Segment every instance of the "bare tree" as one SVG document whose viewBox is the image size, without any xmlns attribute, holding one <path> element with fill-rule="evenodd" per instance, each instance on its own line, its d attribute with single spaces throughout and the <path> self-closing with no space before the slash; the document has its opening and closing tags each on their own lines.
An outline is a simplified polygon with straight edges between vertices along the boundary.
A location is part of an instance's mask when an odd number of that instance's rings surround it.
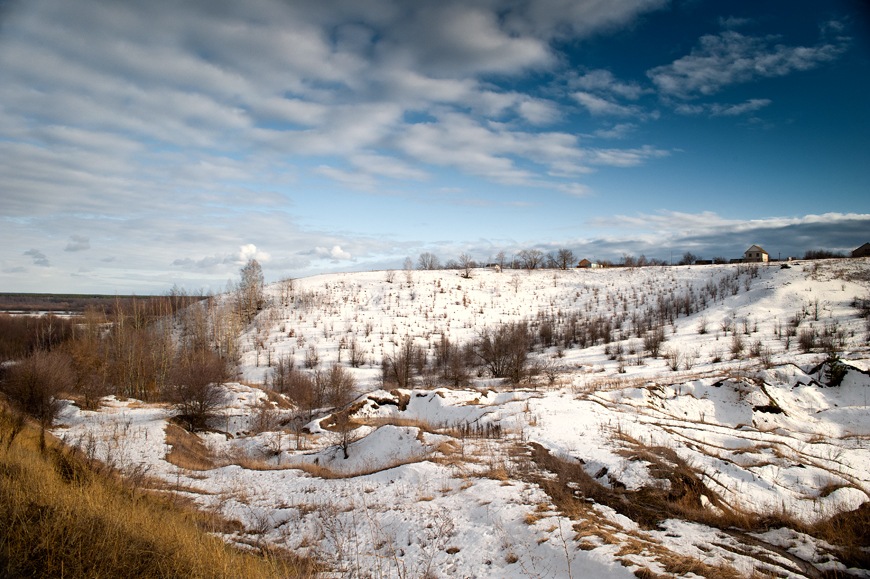
<svg viewBox="0 0 870 579">
<path fill-rule="evenodd" d="M 698 257 L 688 251 L 682 255 L 683 256 L 678 265 L 692 265 L 697 261 Z"/>
<path fill-rule="evenodd" d="M 339 408 L 348 404 L 353 400 L 355 392 L 355 382 L 352 374 L 342 366 L 335 364 L 329 370 L 326 374 L 326 403 L 334 407 Z"/>
<path fill-rule="evenodd" d="M 409 256 L 404 260 L 403 267 L 407 283 L 410 287 L 413 283 L 413 275 L 414 269 L 413 262 Z"/>
<path fill-rule="evenodd" d="M 290 385 L 290 380 L 295 368 L 295 362 L 293 357 L 289 355 L 281 355 L 272 366 L 268 376 L 268 385 L 275 391 L 283 393 L 287 391 Z"/>
<path fill-rule="evenodd" d="M 52 425 L 63 405 L 59 395 L 73 386 L 74 382 L 73 372 L 68 355 L 57 352 L 38 351 L 8 369 L 8 375 L 0 383 L 0 388 L 14 406 L 22 412 L 33 416 L 38 422 L 41 428 L 40 439 L 40 448 L 45 449 L 45 430 Z"/>
<path fill-rule="evenodd" d="M 256 259 L 251 259 L 240 269 L 240 279 L 237 290 L 237 303 L 239 314 L 245 324 L 250 323 L 265 303 L 264 290 L 264 278 L 261 266 Z"/>
<path fill-rule="evenodd" d="M 529 249 L 525 250 L 522 250 L 517 254 L 522 267 L 528 270 L 532 270 L 538 268 L 543 262 L 545 257 L 542 251 L 535 249 Z"/>
<path fill-rule="evenodd" d="M 418 260 L 418 269 L 425 270 L 435 270 L 440 268 L 440 263 L 438 257 L 432 253 L 428 252 L 424 252 L 419 255 Z"/>
<path fill-rule="evenodd" d="M 171 376 L 174 385 L 173 398 L 180 415 L 188 424 L 191 430 L 203 429 L 207 427 L 208 420 L 225 401 L 225 393 L 221 385 L 227 378 L 228 374 L 226 364 L 217 354 L 210 350 L 190 351 L 181 350 Z"/>
<path fill-rule="evenodd" d="M 546 254 L 545 259 L 546 269 L 555 269 L 559 267 L 556 255 L 551 252 Z"/>
<path fill-rule="evenodd" d="M 558 250 L 556 257 L 556 261 L 558 266 L 561 270 L 566 270 L 574 265 L 577 260 L 575 254 L 569 249 L 562 248 Z"/>
<path fill-rule="evenodd" d="M 419 349 L 414 346 L 413 339 L 409 337 L 404 340 L 400 347 L 391 355 L 385 355 L 382 363 L 383 379 L 385 383 L 392 384 L 400 388 L 411 388 L 413 379 L 416 359 L 420 354 Z"/>
<path fill-rule="evenodd" d="M 460 268 L 464 270 L 462 277 L 469 279 L 471 276 L 471 270 L 475 267 L 475 263 L 472 259 L 467 253 L 464 252 L 459 255 L 459 264 Z"/>
<path fill-rule="evenodd" d="M 507 378 L 517 384 L 522 378 L 526 365 L 529 348 L 531 341 L 527 325 L 523 321 L 504 325 L 495 330 L 484 329 L 476 344 L 476 353 L 490 371 L 494 377 Z"/>
<path fill-rule="evenodd" d="M 295 280 L 292 278 L 285 278 L 279 281 L 281 305 L 285 307 L 289 306 L 292 300 L 293 294 L 295 287 Z"/>
<path fill-rule="evenodd" d="M 495 262 L 499 267 L 500 270 L 503 271 L 507 263 L 506 255 L 504 251 L 499 251 L 495 258 Z"/>
</svg>

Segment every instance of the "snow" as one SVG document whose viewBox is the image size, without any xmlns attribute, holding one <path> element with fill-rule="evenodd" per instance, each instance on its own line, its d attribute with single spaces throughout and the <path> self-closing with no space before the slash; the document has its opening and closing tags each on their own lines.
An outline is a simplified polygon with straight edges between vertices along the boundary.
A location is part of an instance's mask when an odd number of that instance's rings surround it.
<svg viewBox="0 0 870 579">
<path fill-rule="evenodd" d="M 528 465 L 516 449 L 533 442 L 583 469 L 605 487 L 632 491 L 669 484 L 639 452 L 643 447 L 668 449 L 698 474 L 708 490 L 700 502 L 714 513 L 722 506 L 752 513 L 783 513 L 808 525 L 870 501 L 867 325 L 850 303 L 868 294 L 866 259 L 781 268 L 775 267 L 704 266 L 575 271 L 474 271 L 471 280 L 447 271 L 397 273 L 391 283 L 384 272 L 324 275 L 295 281 L 294 302 L 280 305 L 278 287 L 270 288 L 275 305 L 245 333 L 241 382 L 227 384 L 228 401 L 210 432 L 200 435 L 215 458 L 215 468 L 199 472 L 168 463 L 165 431 L 172 408 L 107 397 L 96 413 L 67 406 L 55 433 L 126 472 L 146 471 L 201 505 L 241 522 L 245 531 L 223 537 L 232 542 L 267 542 L 320 557 L 341 576 L 632 577 L 640 567 L 667 575 L 664 552 L 749 574 L 766 568 L 791 577 L 794 556 L 829 570 L 840 569 L 829 545 L 785 527 L 754 535 L 756 543 L 699 523 L 669 517 L 650 530 L 605 505 L 590 504 L 576 517 L 596 530 L 581 541 L 575 538 L 577 520 L 560 511 L 538 483 L 523 474 Z M 571 313 L 624 320 L 612 343 L 564 348 L 540 346 L 532 359 L 556 367 L 556 377 L 513 386 L 482 374 L 458 388 L 426 387 L 420 380 L 410 389 L 383 389 L 379 363 L 409 336 L 431 356 L 442 335 L 457 345 L 473 340 L 483 328 L 515 321 L 565 320 Z M 365 364 L 352 370 L 359 390 L 352 419 L 359 424 L 343 454 L 340 435 L 322 426 L 323 412 L 307 424 L 305 435 L 284 431 L 253 432 L 253 415 L 269 399 L 258 386 L 269 376 L 268 360 L 291 355 L 300 367 L 306 350 L 316 348 L 323 367 L 348 358 L 342 341 L 355 340 L 365 351 Z M 672 371 L 666 360 L 642 355 L 643 339 L 631 333 L 631 317 L 664 296 L 697 296 L 712 287 L 718 290 L 699 311 L 679 315 L 667 327 L 663 350 L 681 353 L 680 370 Z M 850 368 L 840 386 L 825 386 L 824 369 L 809 374 L 826 357 L 822 351 L 800 352 L 795 335 L 785 349 L 787 328 L 797 315 L 800 329 L 839 332 L 840 357 Z M 499 437 L 459 435 L 460 426 L 501 428 Z M 747 355 L 754 341 L 771 350 L 770 364 Z M 745 341 L 745 351 L 733 357 L 730 348 L 735 333 Z M 604 352 L 618 343 L 623 360 Z M 647 545 L 629 554 L 628 545 Z"/>
</svg>

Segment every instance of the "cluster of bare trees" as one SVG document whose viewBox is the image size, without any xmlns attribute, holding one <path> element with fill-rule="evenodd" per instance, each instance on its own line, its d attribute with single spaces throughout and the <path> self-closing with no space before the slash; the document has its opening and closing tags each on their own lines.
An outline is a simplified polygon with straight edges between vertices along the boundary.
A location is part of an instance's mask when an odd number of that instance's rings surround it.
<svg viewBox="0 0 870 579">
<path fill-rule="evenodd" d="M 340 364 L 335 364 L 326 369 L 315 368 L 306 370 L 296 368 L 293 358 L 289 356 L 283 356 L 273 365 L 267 377 L 266 385 L 275 391 L 285 395 L 301 410 L 307 414 L 308 419 L 312 418 L 316 410 L 324 408 L 336 408 L 348 404 L 356 393 L 355 381 L 351 372 Z"/>
<path fill-rule="evenodd" d="M 424 252 L 419 255 L 416 263 L 419 270 L 430 270 L 447 269 L 462 270 L 464 278 L 470 277 L 472 269 L 485 265 L 496 265 L 502 269 L 506 268 L 531 270 L 544 268 L 565 270 L 577 266 L 577 259 L 572 250 L 563 248 L 554 252 L 546 253 L 538 249 L 523 249 L 510 259 L 502 250 L 493 258 L 482 264 L 474 260 L 469 254 L 464 252 L 459 255 L 458 259 L 450 259 L 443 264 L 437 256 L 430 252 Z M 410 259 L 406 260 L 406 269 Z"/>
<path fill-rule="evenodd" d="M 0 389 L 18 409 L 35 417 L 46 427 L 56 418 L 60 393 L 74 398 L 85 407 L 92 407 L 100 397 L 110 394 L 150 401 L 168 401 L 176 404 L 180 414 L 192 428 L 203 428 L 208 417 L 222 402 L 220 384 L 232 376 L 239 360 L 241 330 L 264 305 L 262 270 L 252 259 L 241 269 L 241 281 L 233 300 L 188 294 L 175 288 L 167 296 L 118 299 L 111 309 L 88 309 L 82 316 L 66 319 L 53 316 L 31 317 L 0 316 L 0 362 L 11 361 L 15 363 L 0 365 Z"/>
</svg>

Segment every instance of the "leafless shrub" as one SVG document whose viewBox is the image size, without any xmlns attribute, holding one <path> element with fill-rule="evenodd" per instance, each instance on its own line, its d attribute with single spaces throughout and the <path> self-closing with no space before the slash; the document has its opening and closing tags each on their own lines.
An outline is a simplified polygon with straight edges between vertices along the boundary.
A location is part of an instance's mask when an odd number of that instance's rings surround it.
<svg viewBox="0 0 870 579">
<path fill-rule="evenodd" d="M 659 356 L 661 346 L 665 340 L 665 334 L 662 327 L 658 327 L 644 334 L 644 348 L 654 358 Z"/>
<path fill-rule="evenodd" d="M 694 367 L 698 360 L 700 356 L 700 351 L 696 348 L 692 348 L 683 354 L 683 366 L 686 371 L 690 370 Z"/>
<path fill-rule="evenodd" d="M 318 352 L 315 346 L 311 345 L 306 351 L 304 362 L 305 368 L 310 369 L 315 369 L 319 366 L 320 362 L 320 357 Z"/>
<path fill-rule="evenodd" d="M 225 401 L 225 392 L 221 385 L 227 378 L 228 372 L 225 362 L 215 353 L 209 350 L 186 351 L 182 350 L 177 358 L 171 374 L 172 388 L 171 397 L 182 419 L 186 421 L 191 430 L 206 429 L 208 420 Z"/>
<path fill-rule="evenodd" d="M 523 322 L 516 322 L 503 325 L 496 330 L 484 329 L 476 343 L 475 352 L 494 377 L 507 378 L 515 383 L 519 383 L 523 376 L 526 366 L 530 340 L 527 324 Z"/>
<path fill-rule="evenodd" d="M 41 428 L 41 440 L 40 447 L 44 448 L 44 433 L 53 423 L 63 405 L 59 397 L 60 393 L 70 389 L 75 382 L 69 356 L 58 352 L 39 351 L 8 368 L 0 384 L 0 388 L 14 406 L 22 412 L 33 416 L 38 422 Z"/>
<path fill-rule="evenodd" d="M 682 358 L 680 351 L 676 347 L 668 349 L 664 353 L 665 359 L 667 360 L 668 366 L 673 372 L 679 370 L 680 365 Z"/>
<path fill-rule="evenodd" d="M 382 372 L 385 385 L 392 385 L 401 388 L 411 388 L 415 374 L 419 373 L 421 356 L 425 361 L 425 354 L 422 349 L 415 346 L 412 338 L 408 336 L 392 355 L 385 355 L 382 361 Z"/>
<path fill-rule="evenodd" d="M 816 346 L 816 331 L 812 328 L 808 328 L 800 331 L 798 338 L 798 345 L 802 352 L 809 353 Z"/>
<path fill-rule="evenodd" d="M 271 369 L 267 375 L 267 383 L 269 387 L 278 392 L 286 392 L 289 386 L 291 374 L 294 372 L 295 362 L 293 356 L 285 355 L 279 357 L 273 364 Z"/>
<path fill-rule="evenodd" d="M 730 350 L 733 357 L 737 358 L 743 353 L 744 349 L 744 343 L 742 338 L 739 333 L 733 332 L 732 337 Z"/>
<path fill-rule="evenodd" d="M 361 347 L 355 338 L 350 341 L 348 350 L 349 352 L 349 359 L 348 361 L 353 368 L 358 368 L 364 364 L 366 354 L 366 350 Z"/>
<path fill-rule="evenodd" d="M 761 356 L 763 347 L 761 340 L 754 340 L 750 345 L 749 353 L 750 357 L 757 358 Z"/>
</svg>

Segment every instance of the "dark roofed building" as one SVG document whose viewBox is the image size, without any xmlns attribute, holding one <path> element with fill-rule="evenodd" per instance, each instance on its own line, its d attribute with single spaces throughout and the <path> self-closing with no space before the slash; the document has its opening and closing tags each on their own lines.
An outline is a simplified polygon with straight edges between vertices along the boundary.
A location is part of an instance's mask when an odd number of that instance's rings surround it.
<svg viewBox="0 0 870 579">
<path fill-rule="evenodd" d="M 853 258 L 864 257 L 870 257 L 870 242 L 864 244 L 856 249 L 852 251 L 851 255 Z"/>
</svg>

